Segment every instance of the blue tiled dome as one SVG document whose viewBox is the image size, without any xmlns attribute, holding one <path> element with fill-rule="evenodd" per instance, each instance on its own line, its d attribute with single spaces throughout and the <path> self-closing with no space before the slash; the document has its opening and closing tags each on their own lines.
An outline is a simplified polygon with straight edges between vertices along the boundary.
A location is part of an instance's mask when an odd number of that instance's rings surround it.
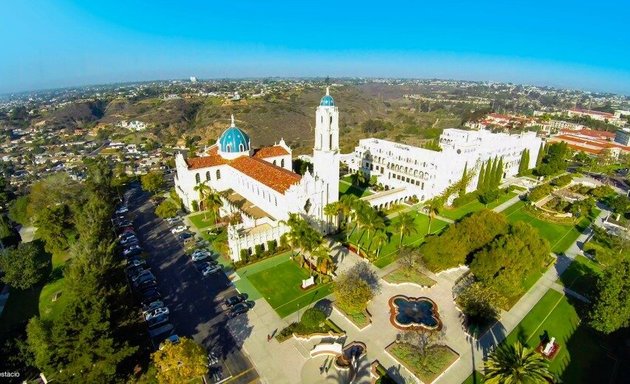
<svg viewBox="0 0 630 384">
<path fill-rule="evenodd" d="M 320 102 L 320 106 L 334 106 L 334 100 L 331 95 L 327 95 L 323 97 L 322 98 Z"/>
<path fill-rule="evenodd" d="M 234 125 L 233 121 L 231 126 L 223 132 L 218 141 L 220 151 L 226 153 L 235 153 L 249 151 L 250 149 L 250 139 L 248 135 L 243 131 L 239 128 Z"/>
</svg>

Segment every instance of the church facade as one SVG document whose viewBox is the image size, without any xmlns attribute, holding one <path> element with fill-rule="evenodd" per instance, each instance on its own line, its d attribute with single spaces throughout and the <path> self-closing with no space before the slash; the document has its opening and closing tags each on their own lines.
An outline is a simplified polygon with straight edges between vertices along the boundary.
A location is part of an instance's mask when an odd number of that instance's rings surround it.
<svg viewBox="0 0 630 384">
<path fill-rule="evenodd" d="M 235 215 L 240 217 L 239 224 L 228 225 L 228 238 L 231 259 L 236 262 L 240 260 L 242 252 L 252 253 L 256 245 L 266 246 L 269 240 L 278 240 L 288 229 L 283 223 L 291 213 L 298 213 L 323 232 L 329 229 L 323 210 L 326 205 L 338 200 L 339 188 L 339 112 L 328 90 L 316 110 L 315 139 L 313 154 L 313 171 L 300 175 L 292 171 L 292 151 L 282 139 L 272 146 L 253 149 L 248 134 L 236 126 L 233 116 L 230 126 L 223 132 L 214 145 L 208 148 L 201 156 L 186 158 L 181 152 L 175 156 L 176 167 L 175 188 L 187 209 L 192 212 L 202 204 L 199 185 L 204 184 L 222 195 L 223 206 L 220 211 L 222 216 Z"/>
</svg>

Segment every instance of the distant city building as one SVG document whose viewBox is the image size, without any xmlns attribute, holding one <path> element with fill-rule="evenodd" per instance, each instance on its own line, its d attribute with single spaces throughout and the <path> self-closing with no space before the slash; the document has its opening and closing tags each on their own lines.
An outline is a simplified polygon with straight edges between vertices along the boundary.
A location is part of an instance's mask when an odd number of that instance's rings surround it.
<svg viewBox="0 0 630 384">
<path fill-rule="evenodd" d="M 197 78 L 195 76 L 191 76 L 190 78 L 190 82 L 193 83 L 197 83 Z"/>
<path fill-rule="evenodd" d="M 603 121 L 612 124 L 621 126 L 625 123 L 619 118 L 621 117 L 614 114 L 605 112 L 575 108 L 573 109 L 568 109 L 567 114 L 571 117 L 589 117 L 594 120 Z"/>
<path fill-rule="evenodd" d="M 450 128 L 444 130 L 439 141 L 442 151 L 436 151 L 375 138 L 361 139 L 348 163 L 348 167 L 354 171 L 361 170 L 369 176 L 376 176 L 378 182 L 391 188 L 405 188 L 423 202 L 440 194 L 447 188 L 461 179 L 464 171 L 475 174 L 468 185 L 468 191 L 476 189 L 479 171 L 483 162 L 497 158 L 503 159 L 504 169 L 503 178 L 517 175 L 522 153 L 526 148 L 530 152 L 528 168 L 533 168 L 542 142 L 533 131 L 519 134 L 492 133 L 486 130 L 471 131 Z"/>
<path fill-rule="evenodd" d="M 563 130 L 558 134 L 548 139 L 549 143 L 560 142 L 565 142 L 572 149 L 594 155 L 609 154 L 614 157 L 618 157 L 622 153 L 626 153 L 630 151 L 630 147 L 622 143 L 616 142 L 617 134 L 612 132 L 594 130 L 585 128 L 580 130 Z"/>
<path fill-rule="evenodd" d="M 339 112 L 328 90 L 316 110 L 315 141 L 312 159 L 313 173 L 307 172 L 302 176 L 292 171 L 292 151 L 283 140 L 272 146 L 253 150 L 248 134 L 236 126 L 233 116 L 231 124 L 202 156 L 186 158 L 180 153 L 175 156 L 176 167 L 175 188 L 187 209 L 193 211 L 196 207 L 204 205 L 198 186 L 204 184 L 212 189 L 223 193 L 221 216 L 238 215 L 240 224 L 228 225 L 228 238 L 231 260 L 240 261 L 242 249 L 251 254 L 257 245 L 267 246 L 269 241 L 277 240 L 289 230 L 283 223 L 292 212 L 302 216 L 325 233 L 329 228 L 324 212 L 324 206 L 338 200 L 339 188 Z"/>
</svg>

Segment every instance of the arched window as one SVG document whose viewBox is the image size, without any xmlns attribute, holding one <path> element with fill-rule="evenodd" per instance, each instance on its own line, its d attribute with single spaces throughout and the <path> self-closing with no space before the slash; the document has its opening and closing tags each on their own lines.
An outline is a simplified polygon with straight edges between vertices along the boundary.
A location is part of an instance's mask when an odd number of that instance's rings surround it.
<svg viewBox="0 0 630 384">
<path fill-rule="evenodd" d="M 219 169 L 217 169 L 216 174 L 216 179 L 219 180 L 221 179 L 221 174 Z"/>
<path fill-rule="evenodd" d="M 231 144 L 228 144 L 227 147 L 227 152 L 231 152 Z"/>
<path fill-rule="evenodd" d="M 206 173 L 206 181 L 210 181 L 210 173 L 208 170 Z"/>
<path fill-rule="evenodd" d="M 243 152 L 244 150 L 244 146 L 243 144 L 239 144 L 239 152 Z"/>
<path fill-rule="evenodd" d="M 273 160 L 273 165 L 276 165 L 276 160 Z"/>
<path fill-rule="evenodd" d="M 333 119 L 332 115 L 331 117 L 330 115 L 330 125 L 332 125 Z"/>
<path fill-rule="evenodd" d="M 284 159 L 281 159 L 281 161 L 280 166 L 282 167 L 286 166 L 285 165 Z"/>
<path fill-rule="evenodd" d="M 195 175 L 196 184 L 199 184 L 200 182 L 200 175 L 201 174 L 197 173 Z"/>
<path fill-rule="evenodd" d="M 329 136 L 329 148 L 331 149 L 333 148 L 332 143 L 333 139 L 333 135 L 331 133 Z"/>
</svg>

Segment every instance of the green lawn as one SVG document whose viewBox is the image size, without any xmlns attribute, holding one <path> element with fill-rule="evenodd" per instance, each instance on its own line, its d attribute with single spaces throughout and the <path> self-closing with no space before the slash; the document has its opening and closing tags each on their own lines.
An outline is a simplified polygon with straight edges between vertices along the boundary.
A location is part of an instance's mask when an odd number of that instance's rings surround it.
<svg viewBox="0 0 630 384">
<path fill-rule="evenodd" d="M 383 279 L 388 282 L 393 284 L 408 283 L 414 283 L 419 285 L 428 287 L 433 286 L 436 282 L 432 279 L 421 272 L 414 269 L 407 269 L 399 268 L 384 276 Z"/>
<path fill-rule="evenodd" d="M 339 181 L 339 197 L 340 197 L 346 194 L 352 194 L 360 198 L 361 197 L 368 196 L 372 194 L 369 190 L 357 187 L 343 181 Z"/>
<path fill-rule="evenodd" d="M 395 260 L 400 241 L 399 234 L 394 231 L 394 226 L 399 216 L 392 219 L 386 230 L 389 236 L 389 241 L 383 246 L 377 259 L 373 260 L 373 264 L 379 268 L 382 268 L 390 264 Z M 403 245 L 410 245 L 417 246 L 422 243 L 427 233 L 429 220 L 427 216 L 416 211 L 412 211 L 408 213 L 414 217 L 416 232 L 403 238 Z M 361 229 L 352 231 L 349 242 L 356 245 L 361 241 L 361 249 L 367 249 L 371 254 L 376 254 L 376 247 L 367 238 L 367 232 Z M 449 224 L 437 219 L 433 219 L 431 226 L 431 233 L 435 233 L 440 231 Z"/>
<path fill-rule="evenodd" d="M 440 213 L 441 216 L 454 220 L 457 220 L 473 212 L 481 210 L 485 208 L 492 209 L 500 205 L 509 200 L 518 194 L 515 192 L 510 192 L 506 193 L 502 193 L 497 200 L 486 205 L 482 204 L 479 200 L 475 200 L 464 205 L 456 208 L 450 209 L 447 208 L 442 210 Z"/>
<path fill-rule="evenodd" d="M 609 341 L 603 336 L 597 334 L 581 321 L 581 317 L 572 303 L 562 294 L 554 290 L 549 290 L 509 335 L 504 342 L 511 343 L 518 340 L 533 348 L 540 344 L 540 338 L 546 331 L 549 337 L 555 337 L 560 346 L 560 349 L 554 360 L 550 362 L 550 370 L 557 375 L 566 383 L 608 383 L 613 375 L 614 359 L 609 356 Z"/>
<path fill-rule="evenodd" d="M 560 277 L 558 282 L 570 289 L 588 297 L 592 294 L 598 277 L 602 271 L 602 267 L 598 264 L 583 256 L 578 255 L 563 274 Z"/>
<path fill-rule="evenodd" d="M 461 384 L 481 384 L 485 381 L 483 376 L 480 372 L 476 371 L 475 371 Z"/>
<path fill-rule="evenodd" d="M 65 278 L 60 278 L 45 285 L 41 291 L 39 299 L 39 313 L 42 318 L 51 320 L 56 319 L 63 309 L 67 301 L 68 296 L 65 290 Z M 54 303 L 52 300 L 57 292 L 62 292 Z"/>
<path fill-rule="evenodd" d="M 210 227 L 215 225 L 215 221 L 214 214 L 211 212 L 195 214 L 188 217 L 188 219 L 199 229 Z"/>
<path fill-rule="evenodd" d="M 525 202 L 520 201 L 508 208 L 503 212 L 507 217 L 510 222 L 521 221 L 525 221 L 534 227 L 540 232 L 541 236 L 549 241 L 553 252 L 557 253 L 561 253 L 567 250 L 575 241 L 581 233 L 591 222 L 590 218 L 583 218 L 577 225 L 556 223 L 540 219 L 525 209 Z"/>
<path fill-rule="evenodd" d="M 317 285 L 307 290 L 302 290 L 301 286 L 302 280 L 307 279 L 310 275 L 308 271 L 302 268 L 295 262 L 289 259 L 290 254 L 284 254 L 238 270 L 241 279 L 235 284 L 239 289 L 249 294 L 252 299 L 257 293 L 266 300 L 281 317 L 285 317 L 329 295 L 332 291 L 332 283 Z M 249 283 L 257 292 L 248 292 Z"/>
<path fill-rule="evenodd" d="M 432 347 L 427 363 L 423 364 L 416 351 L 416 348 L 404 343 L 393 343 L 385 349 L 416 376 L 425 383 L 431 383 L 443 372 L 458 359 L 458 355 L 454 351 L 447 347 L 441 346 Z"/>
</svg>

